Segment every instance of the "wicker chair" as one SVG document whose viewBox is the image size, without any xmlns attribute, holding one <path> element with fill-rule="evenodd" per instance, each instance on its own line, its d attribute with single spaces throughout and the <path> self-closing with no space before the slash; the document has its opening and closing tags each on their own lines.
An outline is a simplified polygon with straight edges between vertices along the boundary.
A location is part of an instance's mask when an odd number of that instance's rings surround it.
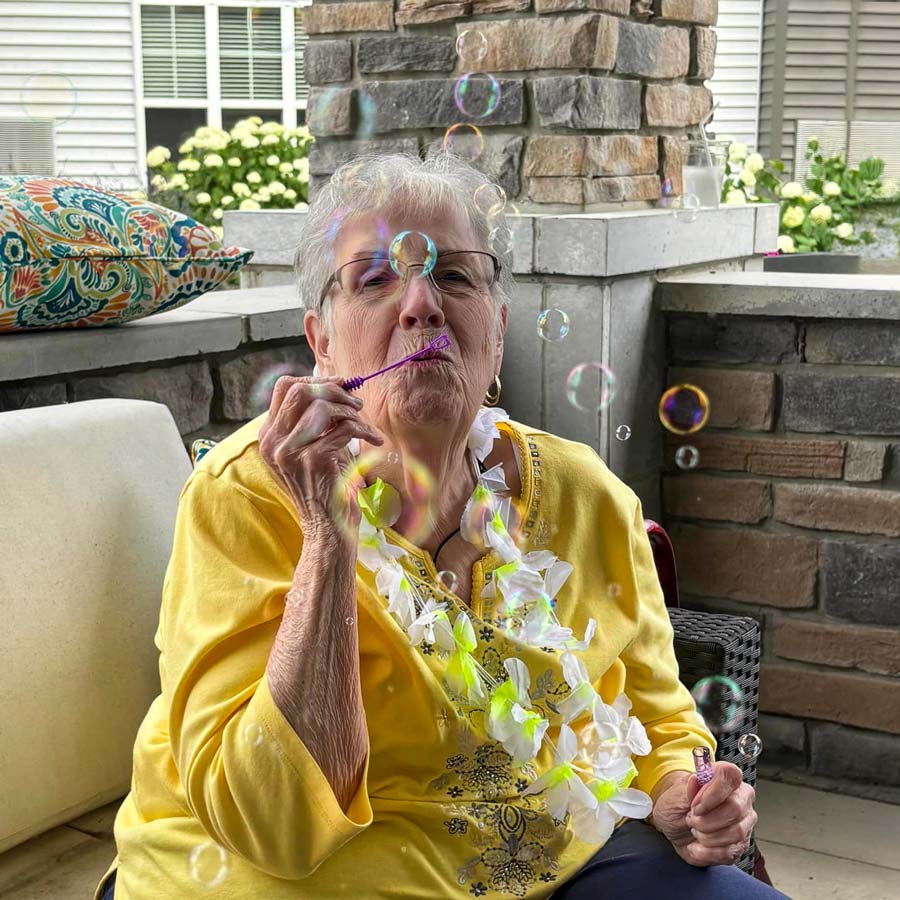
<svg viewBox="0 0 900 900">
<path fill-rule="evenodd" d="M 744 781 L 752 786 L 756 785 L 756 760 L 745 756 L 739 751 L 738 742 L 741 734 L 757 730 L 760 656 L 760 632 L 758 623 L 753 618 L 707 613 L 680 608 L 674 552 L 670 539 L 663 528 L 651 520 L 644 520 L 658 574 L 674 631 L 675 654 L 679 664 L 681 681 L 690 689 L 703 677 L 724 676 L 737 683 L 743 694 L 744 703 L 740 721 L 733 730 L 717 736 L 716 759 L 734 763 L 742 770 Z M 763 859 L 753 838 L 749 849 L 737 863 L 738 867 L 766 883 L 771 884 Z"/>
</svg>

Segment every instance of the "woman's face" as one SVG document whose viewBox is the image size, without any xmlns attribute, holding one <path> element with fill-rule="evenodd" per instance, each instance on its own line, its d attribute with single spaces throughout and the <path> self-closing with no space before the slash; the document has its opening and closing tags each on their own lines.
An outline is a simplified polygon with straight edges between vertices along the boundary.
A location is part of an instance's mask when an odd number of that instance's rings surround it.
<svg viewBox="0 0 900 900">
<path fill-rule="evenodd" d="M 359 392 L 365 402 L 366 418 L 387 423 L 397 420 L 420 425 L 462 420 L 463 415 L 473 415 L 500 368 L 507 315 L 505 304 L 498 319 L 490 291 L 442 292 L 426 277 L 420 277 L 422 269 L 414 266 L 395 290 L 374 300 L 347 296 L 339 288 L 331 288 L 333 332 L 328 340 L 319 322 L 311 341 L 322 374 L 367 375 L 427 346 L 437 335 L 446 334 L 452 342 L 443 352 L 448 361 L 425 365 L 407 364 L 367 382 Z M 430 217 L 379 218 L 376 213 L 342 226 L 334 250 L 335 270 L 359 255 L 386 253 L 391 239 L 401 231 L 422 232 L 432 239 L 439 257 L 448 251 L 481 249 L 461 215 L 451 213 Z M 412 234 L 402 244 L 402 258 L 413 264 L 424 261 L 425 240 Z M 476 257 L 489 277 L 493 270 L 489 257 Z"/>
</svg>

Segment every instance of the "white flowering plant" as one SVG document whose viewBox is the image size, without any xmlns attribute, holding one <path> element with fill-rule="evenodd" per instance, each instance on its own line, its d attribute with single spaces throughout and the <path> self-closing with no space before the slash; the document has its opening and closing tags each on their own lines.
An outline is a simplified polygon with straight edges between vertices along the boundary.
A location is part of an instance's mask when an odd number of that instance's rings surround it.
<svg viewBox="0 0 900 900">
<path fill-rule="evenodd" d="M 166 147 L 158 146 L 148 150 L 146 161 L 150 174 L 150 200 L 183 212 L 219 231 L 225 210 L 250 209 L 306 209 L 308 197 L 309 169 L 308 150 L 314 139 L 306 127 L 288 128 L 275 121 L 266 122 L 256 115 L 236 123 L 230 131 L 203 125 L 177 149 L 178 158 Z"/>
<path fill-rule="evenodd" d="M 836 242 L 846 245 L 871 242 L 875 239 L 869 231 L 857 232 L 855 226 L 863 212 L 874 206 L 900 201 L 897 182 L 883 178 L 884 162 L 875 156 L 862 160 L 857 167 L 849 167 L 842 153 L 823 155 L 816 138 L 810 138 L 805 156 L 811 165 L 804 182 L 785 180 L 783 162 L 776 160 L 765 161 L 759 153 L 749 153 L 746 145 L 736 141 L 730 143 L 721 200 L 725 205 L 742 205 L 747 203 L 776 202 L 780 204 L 780 232 L 777 248 L 784 253 L 830 251 Z"/>
</svg>

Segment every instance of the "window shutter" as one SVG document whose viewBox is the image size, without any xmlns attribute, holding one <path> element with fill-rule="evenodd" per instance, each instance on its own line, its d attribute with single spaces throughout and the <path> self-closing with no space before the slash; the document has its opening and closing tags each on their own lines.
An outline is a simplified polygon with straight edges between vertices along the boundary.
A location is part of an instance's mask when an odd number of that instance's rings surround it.
<svg viewBox="0 0 900 900">
<path fill-rule="evenodd" d="M 296 73 L 296 98 L 305 107 L 308 99 L 309 89 L 305 74 L 305 54 L 308 40 L 308 36 L 303 27 L 302 9 L 296 9 L 294 19 L 294 38 Z"/>
<path fill-rule="evenodd" d="M 279 8 L 238 8 L 220 7 L 219 12 L 221 91 L 222 99 L 257 100 L 281 100 L 282 94 L 280 13 Z"/>
<path fill-rule="evenodd" d="M 144 96 L 151 99 L 205 99 L 207 92 L 204 12 L 203 7 L 141 6 L 141 17 Z"/>
</svg>

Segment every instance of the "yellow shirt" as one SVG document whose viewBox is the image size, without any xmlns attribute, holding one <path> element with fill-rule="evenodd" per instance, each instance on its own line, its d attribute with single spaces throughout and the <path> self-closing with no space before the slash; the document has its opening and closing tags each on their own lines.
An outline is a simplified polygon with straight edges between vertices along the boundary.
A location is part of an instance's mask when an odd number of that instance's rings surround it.
<svg viewBox="0 0 900 900">
<path fill-rule="evenodd" d="M 320 768 L 272 700 L 265 670 L 301 549 L 302 535 L 292 502 L 258 454 L 259 417 L 220 443 L 202 459 L 182 490 L 157 633 L 161 690 L 140 727 L 134 748 L 132 787 L 115 820 L 117 900 L 296 900 L 506 897 L 547 898 L 599 849 L 576 840 L 544 811 L 543 798 L 520 792 L 554 763 L 546 742 L 529 768 L 514 768 L 502 745 L 486 736 L 481 713 L 465 715 L 442 677 L 446 664 L 428 644 L 414 648 L 375 590 L 374 574 L 357 564 L 357 603 L 362 691 L 369 732 L 369 761 L 355 797 L 344 813 Z M 689 691 L 679 682 L 672 633 L 637 498 L 588 447 L 518 423 L 499 424 L 517 444 L 522 462 L 523 551 L 547 548 L 575 568 L 557 597 L 556 616 L 581 639 L 590 616 L 597 620 L 597 633 L 586 653 L 578 654 L 605 703 L 625 691 L 654 748 L 648 756 L 633 758 L 639 773 L 632 786 L 648 792 L 670 770 L 693 770 L 691 749 L 716 743 L 699 718 Z M 517 654 L 530 670 L 532 706 L 550 720 L 553 743 L 561 721 L 552 704 L 569 694 L 557 652 L 515 644 L 500 630 L 496 600 L 480 598 L 487 577 L 502 562 L 493 551 L 473 566 L 470 616 L 478 639 L 476 656 L 490 673 L 503 673 L 502 660 Z M 426 590 L 436 591 L 436 571 L 430 556 L 387 528 L 386 535 L 410 553 L 406 568 Z"/>
</svg>

